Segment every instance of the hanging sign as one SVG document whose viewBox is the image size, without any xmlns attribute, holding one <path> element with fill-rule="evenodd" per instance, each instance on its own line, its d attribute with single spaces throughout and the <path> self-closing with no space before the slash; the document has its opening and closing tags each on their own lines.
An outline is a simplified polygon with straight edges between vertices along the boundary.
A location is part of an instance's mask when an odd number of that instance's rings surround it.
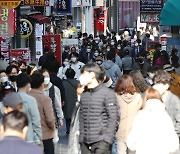
<svg viewBox="0 0 180 154">
<path fill-rule="evenodd" d="M 59 14 L 71 14 L 72 12 L 72 0 L 55 0 L 54 7 L 54 8 L 53 12 Z"/>
<path fill-rule="evenodd" d="M 2 9 L 0 6 L 0 36 L 2 37 L 4 36 L 13 37 L 14 35 L 15 24 L 14 19 L 15 16 L 14 9 L 10 8 L 9 9 L 5 8 Z"/>
<path fill-rule="evenodd" d="M 1 0 L 0 2 L 0 6 L 3 8 L 15 8 L 19 6 L 21 2 L 21 0 Z"/>
<path fill-rule="evenodd" d="M 61 65 L 61 61 L 62 63 L 61 58 L 61 39 L 60 35 L 44 35 L 43 37 L 42 35 L 43 49 L 46 48 L 48 48 L 50 52 L 53 52 L 56 57 L 56 58 L 60 65 Z"/>
<path fill-rule="evenodd" d="M 49 6 L 49 0 L 24 0 L 24 5 L 33 6 Z"/>
<path fill-rule="evenodd" d="M 33 30 L 32 25 L 27 19 L 21 19 L 20 22 L 20 30 L 21 38 L 28 38 L 31 34 Z"/>
</svg>

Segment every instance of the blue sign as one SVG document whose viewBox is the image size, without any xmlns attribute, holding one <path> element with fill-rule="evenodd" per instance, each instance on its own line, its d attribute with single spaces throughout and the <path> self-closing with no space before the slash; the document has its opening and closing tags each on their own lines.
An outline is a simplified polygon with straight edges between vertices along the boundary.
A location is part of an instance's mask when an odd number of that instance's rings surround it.
<svg viewBox="0 0 180 154">
<path fill-rule="evenodd" d="M 53 12 L 59 14 L 71 14 L 72 12 L 72 0 L 54 0 L 54 5 Z"/>
</svg>

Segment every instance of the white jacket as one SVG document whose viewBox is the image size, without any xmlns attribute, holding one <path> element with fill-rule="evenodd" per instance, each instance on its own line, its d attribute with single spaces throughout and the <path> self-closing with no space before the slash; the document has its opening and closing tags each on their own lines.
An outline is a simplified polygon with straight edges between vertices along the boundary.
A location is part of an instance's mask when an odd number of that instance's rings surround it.
<svg viewBox="0 0 180 154">
<path fill-rule="evenodd" d="M 146 105 L 144 109 L 138 112 L 138 113 L 133 123 L 133 125 L 127 139 L 127 144 L 128 148 L 134 151 L 136 151 L 136 154 L 168 154 L 171 152 L 175 152 L 179 147 L 179 139 L 175 131 L 172 120 L 168 114 L 165 109 L 165 106 L 160 100 L 156 99 L 149 99 L 146 103 Z"/>
</svg>

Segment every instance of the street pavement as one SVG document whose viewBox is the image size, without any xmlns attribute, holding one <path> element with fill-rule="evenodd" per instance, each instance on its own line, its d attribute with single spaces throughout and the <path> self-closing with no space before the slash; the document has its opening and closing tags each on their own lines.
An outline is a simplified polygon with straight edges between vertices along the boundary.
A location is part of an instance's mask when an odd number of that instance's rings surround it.
<svg viewBox="0 0 180 154">
<path fill-rule="evenodd" d="M 55 145 L 55 154 L 67 154 L 68 142 L 68 135 L 66 135 L 66 130 L 65 123 L 63 127 L 59 129 L 59 141 L 57 145 Z"/>
</svg>

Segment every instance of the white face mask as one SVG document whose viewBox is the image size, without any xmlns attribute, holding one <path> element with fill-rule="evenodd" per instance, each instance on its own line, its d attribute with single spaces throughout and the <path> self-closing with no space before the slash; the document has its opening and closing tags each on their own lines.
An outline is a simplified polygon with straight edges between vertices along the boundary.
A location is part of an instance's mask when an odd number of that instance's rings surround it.
<svg viewBox="0 0 180 154">
<path fill-rule="evenodd" d="M 92 49 L 87 49 L 88 54 L 91 50 Z"/>
<path fill-rule="evenodd" d="M 71 60 L 72 62 L 76 62 L 77 60 L 77 58 L 76 57 L 72 57 Z"/>
<path fill-rule="evenodd" d="M 69 64 L 69 62 L 65 61 L 63 62 L 64 66 L 70 65 Z"/>
<path fill-rule="evenodd" d="M 120 50 L 121 48 L 122 47 L 118 46 L 117 49 Z"/>
<path fill-rule="evenodd" d="M 152 80 L 154 78 L 154 74 L 153 73 L 149 73 L 149 76 Z"/>
<path fill-rule="evenodd" d="M 44 84 L 47 85 L 50 83 L 50 78 L 49 77 L 45 77 L 44 80 Z"/>
<path fill-rule="evenodd" d="M 99 41 L 97 40 L 94 42 L 99 43 Z"/>
<path fill-rule="evenodd" d="M 95 52 L 94 55 L 96 57 L 100 54 L 97 52 Z"/>
<path fill-rule="evenodd" d="M 135 43 L 135 46 L 138 46 L 138 43 Z"/>
<path fill-rule="evenodd" d="M 0 80 L 3 84 L 4 83 L 8 81 L 8 77 L 2 77 Z"/>
<path fill-rule="evenodd" d="M 101 61 L 96 61 L 97 64 L 100 65 L 104 62 Z"/>
<path fill-rule="evenodd" d="M 114 45 L 115 43 L 116 42 L 111 42 L 111 45 Z"/>
<path fill-rule="evenodd" d="M 108 51 L 110 51 L 109 47 L 107 50 Z"/>
<path fill-rule="evenodd" d="M 81 75 L 79 78 L 80 84 L 83 86 L 87 86 L 87 85 L 91 80 L 91 79 L 90 75 Z"/>
<path fill-rule="evenodd" d="M 151 58 L 149 54 L 147 57 L 147 59 L 150 59 Z"/>
</svg>

